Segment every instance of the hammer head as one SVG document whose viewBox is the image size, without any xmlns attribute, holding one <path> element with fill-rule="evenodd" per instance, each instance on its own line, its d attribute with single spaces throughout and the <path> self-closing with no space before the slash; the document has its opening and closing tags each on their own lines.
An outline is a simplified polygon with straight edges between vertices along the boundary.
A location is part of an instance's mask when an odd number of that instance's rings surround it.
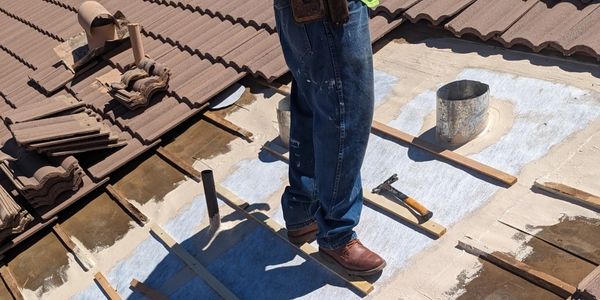
<svg viewBox="0 0 600 300">
<path fill-rule="evenodd" d="M 392 188 L 392 184 L 396 182 L 398 179 L 398 175 L 396 174 L 394 174 L 384 182 L 378 186 L 372 189 L 372 193 L 377 194 L 381 194 L 386 191 L 390 190 Z"/>
</svg>

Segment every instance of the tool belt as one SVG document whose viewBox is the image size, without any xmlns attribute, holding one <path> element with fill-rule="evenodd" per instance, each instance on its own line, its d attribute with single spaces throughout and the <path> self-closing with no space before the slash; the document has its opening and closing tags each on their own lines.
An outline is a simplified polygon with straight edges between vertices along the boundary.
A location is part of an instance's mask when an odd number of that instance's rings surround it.
<svg viewBox="0 0 600 300">
<path fill-rule="evenodd" d="M 293 14 L 295 21 L 300 24 L 308 23 L 326 18 L 329 18 L 334 25 L 341 25 L 347 22 L 349 17 L 348 0 L 290 0 Z"/>
</svg>

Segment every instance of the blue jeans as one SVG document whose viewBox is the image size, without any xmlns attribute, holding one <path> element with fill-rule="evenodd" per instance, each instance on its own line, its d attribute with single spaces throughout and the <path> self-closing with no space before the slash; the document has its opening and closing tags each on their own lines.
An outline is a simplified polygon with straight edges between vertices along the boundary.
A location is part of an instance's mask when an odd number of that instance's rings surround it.
<svg viewBox="0 0 600 300">
<path fill-rule="evenodd" d="M 321 248 L 336 249 L 357 238 L 353 228 L 358 224 L 363 203 L 360 171 L 366 150 L 373 116 L 374 100 L 372 50 L 368 25 L 369 17 L 367 7 L 359 0 L 349 0 L 350 19 L 344 26 L 336 26 L 326 19 L 306 24 L 298 24 L 294 21 L 289 0 L 274 0 L 277 28 L 286 62 L 292 74 L 289 184 L 282 197 L 282 207 L 287 229 L 291 230 L 299 228 L 316 221 L 320 227 L 316 238 Z"/>
</svg>

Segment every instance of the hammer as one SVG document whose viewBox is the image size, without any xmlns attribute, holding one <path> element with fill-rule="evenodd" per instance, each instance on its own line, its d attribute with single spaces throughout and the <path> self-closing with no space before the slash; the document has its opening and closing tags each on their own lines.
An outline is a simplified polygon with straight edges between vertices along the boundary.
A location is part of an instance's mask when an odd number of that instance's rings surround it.
<svg viewBox="0 0 600 300">
<path fill-rule="evenodd" d="M 383 183 L 378 186 L 372 190 L 372 193 L 382 195 L 387 192 L 400 201 L 404 202 L 408 206 L 418 213 L 421 217 L 423 221 L 429 220 L 434 214 L 417 201 L 394 188 L 392 184 L 398 180 L 397 174 L 394 174 L 388 179 Z"/>
</svg>

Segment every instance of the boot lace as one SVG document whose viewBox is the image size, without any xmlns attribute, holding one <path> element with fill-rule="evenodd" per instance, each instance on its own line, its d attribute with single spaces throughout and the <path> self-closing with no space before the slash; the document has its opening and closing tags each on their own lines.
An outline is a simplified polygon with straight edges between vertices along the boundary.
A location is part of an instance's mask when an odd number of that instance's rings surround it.
<svg viewBox="0 0 600 300">
<path fill-rule="evenodd" d="M 353 246 L 357 244 L 362 245 L 361 242 L 357 239 L 355 239 L 346 244 L 343 250 L 343 254 L 344 256 L 348 256 L 350 250 Z"/>
</svg>

